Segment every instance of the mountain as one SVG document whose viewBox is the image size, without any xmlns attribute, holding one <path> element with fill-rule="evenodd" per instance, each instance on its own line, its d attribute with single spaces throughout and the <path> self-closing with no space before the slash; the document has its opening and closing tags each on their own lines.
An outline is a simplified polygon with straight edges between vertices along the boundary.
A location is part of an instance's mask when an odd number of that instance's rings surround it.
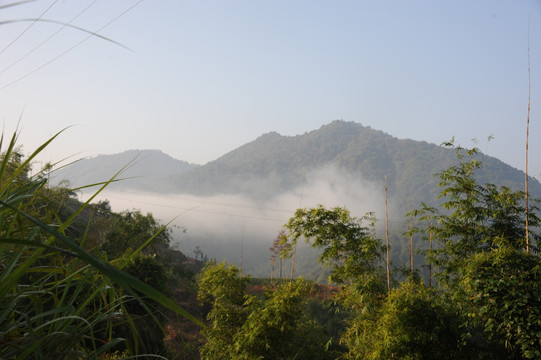
<svg viewBox="0 0 541 360">
<path fill-rule="evenodd" d="M 395 138 L 383 132 L 351 122 L 335 121 L 316 130 L 297 136 L 282 136 L 275 132 L 265 134 L 253 141 L 240 147 L 205 165 L 162 179 L 159 189 L 166 192 L 200 195 L 229 194 L 243 194 L 255 199 L 263 201 L 298 187 L 307 182 L 312 169 L 330 164 L 370 181 L 383 185 L 387 176 L 390 200 L 402 210 L 407 210 L 413 200 L 415 206 L 421 201 L 434 204 L 439 193 L 438 179 L 433 175 L 457 162 L 454 150 L 425 142 Z M 504 163 L 496 158 L 479 154 L 479 160 L 485 164 L 479 175 L 481 183 L 489 182 L 510 187 L 516 190 L 522 189 L 524 184 L 524 173 Z M 530 192 L 538 198 L 541 194 L 541 184 L 534 179 L 530 179 Z"/>
<path fill-rule="evenodd" d="M 174 174 L 178 174 L 195 168 L 199 166 L 178 160 L 158 150 L 129 150 L 118 154 L 110 155 L 99 155 L 94 157 L 82 159 L 58 170 L 54 171 L 51 175 L 51 180 L 53 184 L 59 184 L 64 181 L 68 181 L 71 187 L 78 187 L 105 181 L 109 180 L 123 168 L 126 169 L 117 177 L 124 180 L 110 184 L 108 188 L 112 190 L 152 190 L 156 182 L 163 177 Z"/>
<path fill-rule="evenodd" d="M 55 172 L 53 176 L 54 184 L 66 179 L 75 187 L 107 180 L 123 167 L 133 162 L 120 177 L 129 179 L 112 184 L 110 190 L 135 190 L 165 194 L 172 193 L 208 196 L 220 194 L 244 195 L 261 203 L 286 192 L 302 187 L 309 181 L 314 169 L 330 165 L 370 182 L 376 183 L 382 190 L 386 176 L 389 190 L 389 198 L 397 209 L 405 213 L 411 205 L 416 206 L 422 201 L 435 205 L 439 192 L 438 179 L 433 175 L 457 162 L 454 150 L 425 142 L 406 139 L 399 139 L 385 133 L 357 123 L 337 120 L 316 130 L 298 136 L 283 136 L 275 132 L 268 133 L 202 166 L 195 165 L 175 159 L 157 150 L 132 150 L 114 155 L 102 155 L 82 160 Z M 508 186 L 516 190 L 522 189 L 524 184 L 524 172 L 514 168 L 493 157 L 479 154 L 478 158 L 485 165 L 479 173 L 479 181 Z M 541 198 L 541 184 L 531 177 L 529 187 L 532 196 Z"/>
<path fill-rule="evenodd" d="M 202 250 L 209 257 L 239 264 L 240 254 L 244 254 L 243 264 L 245 271 L 255 276 L 268 276 L 269 248 L 281 227 L 299 206 L 310 206 L 320 203 L 330 206 L 342 205 L 351 210 L 354 216 L 362 216 L 365 211 L 376 211 L 379 227 L 383 224 L 383 188 L 387 177 L 390 213 L 390 236 L 393 263 L 398 265 L 409 263 L 408 242 L 401 236 L 407 229 L 409 221 L 403 217 L 411 208 L 418 208 L 421 201 L 437 206 L 439 190 L 435 174 L 458 162 L 454 150 L 425 142 L 395 138 L 383 132 L 353 122 L 335 121 L 318 129 L 296 136 L 283 136 L 275 132 L 268 133 L 202 166 L 193 165 L 173 158 L 157 150 L 134 150 L 114 155 L 102 155 L 80 161 L 53 173 L 53 183 L 67 178 L 74 187 L 106 180 L 134 159 L 133 165 L 120 176 L 134 178 L 112 184 L 111 190 L 126 191 L 126 198 L 137 201 L 139 195 L 132 192 L 155 193 L 147 198 L 138 200 L 144 211 L 172 211 L 162 218 L 169 219 L 182 214 L 175 225 L 188 231 L 175 233 L 176 242 L 183 252 L 190 253 L 194 248 Z M 492 157 L 478 153 L 477 158 L 485 165 L 478 173 L 480 183 L 492 183 L 520 190 L 524 187 L 524 173 Z M 317 267 L 316 254 L 308 248 L 299 251 L 294 272 L 310 278 L 324 281 L 324 273 Z M 530 178 L 529 187 L 532 197 L 541 199 L 541 183 Z M 416 249 L 425 246 L 418 238 L 415 242 Z M 148 208 L 152 203 L 161 204 L 156 208 Z M 205 197 L 185 196 L 179 194 L 197 195 Z M 115 196 L 116 203 L 123 196 Z"/>
</svg>

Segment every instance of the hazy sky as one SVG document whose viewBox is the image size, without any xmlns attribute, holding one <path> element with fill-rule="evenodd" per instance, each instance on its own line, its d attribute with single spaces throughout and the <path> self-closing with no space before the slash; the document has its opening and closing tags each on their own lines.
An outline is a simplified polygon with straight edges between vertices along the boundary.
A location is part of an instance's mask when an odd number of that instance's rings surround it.
<svg viewBox="0 0 541 360">
<path fill-rule="evenodd" d="M 39 0 L 23 5 L 0 9 L 0 22 L 41 17 L 66 23 L 82 12 L 71 24 L 98 33 L 123 45 L 131 50 L 81 31 L 48 22 L 11 22 L 0 26 L 0 112 L 6 133 L 12 133 L 20 119 L 21 141 L 28 152 L 60 129 L 75 124 L 47 151 L 47 160 L 57 160 L 68 155 L 86 156 L 119 152 L 130 149 L 159 149 L 178 159 L 204 164 L 272 130 L 284 135 L 304 134 L 336 119 L 358 122 L 398 137 L 440 143 L 454 137 L 465 146 L 472 146 L 471 138 L 479 139 L 477 146 L 513 166 L 523 169 L 528 95 L 528 33 L 530 38 L 531 58 L 530 175 L 541 176 L 541 0 L 392 1 L 291 0 L 283 1 L 130 0 Z M 1 6 L 16 0 L 0 0 Z"/>
</svg>

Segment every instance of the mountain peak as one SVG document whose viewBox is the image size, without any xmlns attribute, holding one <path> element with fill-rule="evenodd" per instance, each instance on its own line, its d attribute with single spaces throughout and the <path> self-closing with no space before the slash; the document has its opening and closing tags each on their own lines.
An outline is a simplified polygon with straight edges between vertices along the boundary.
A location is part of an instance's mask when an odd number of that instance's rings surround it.
<svg viewBox="0 0 541 360">
<path fill-rule="evenodd" d="M 156 179 L 169 175 L 175 175 L 198 166 L 184 161 L 178 160 L 156 149 L 148 150 L 131 149 L 120 153 L 108 155 L 99 155 L 80 160 L 53 172 L 51 178 L 52 184 L 57 184 L 63 181 L 68 180 L 72 187 L 77 187 L 109 180 L 123 168 L 129 165 L 120 175 L 121 178 L 130 178 L 127 180 L 110 184 L 109 188 L 113 189 L 122 188 L 139 188 L 151 186 Z"/>
<path fill-rule="evenodd" d="M 305 185 L 311 171 L 330 165 L 345 170 L 354 177 L 380 184 L 387 176 L 390 195 L 397 206 L 408 207 L 411 199 L 433 204 L 439 191 L 437 179 L 432 176 L 456 162 L 455 151 L 425 142 L 398 139 L 381 131 L 353 122 L 336 120 L 315 130 L 296 136 L 283 136 L 276 132 L 269 132 L 205 165 L 197 166 L 176 160 L 158 150 L 131 150 L 117 155 L 103 155 L 82 161 L 66 168 L 72 175 L 69 180 L 81 185 L 107 180 L 139 153 L 134 165 L 124 173 L 122 177 L 138 177 L 142 178 L 123 182 L 119 186 L 131 185 L 152 192 L 186 193 L 195 195 L 242 194 L 262 201 Z M 481 156 L 485 166 L 482 170 L 483 177 L 498 185 L 505 185 L 517 190 L 522 188 L 524 173 L 505 164 L 494 158 Z M 534 197 L 541 193 L 541 184 L 532 180 L 530 190 Z"/>
</svg>

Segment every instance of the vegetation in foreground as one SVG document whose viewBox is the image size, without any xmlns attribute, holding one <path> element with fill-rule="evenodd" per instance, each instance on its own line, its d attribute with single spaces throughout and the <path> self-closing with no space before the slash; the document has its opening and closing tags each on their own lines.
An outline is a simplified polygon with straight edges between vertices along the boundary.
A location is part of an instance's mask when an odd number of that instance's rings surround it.
<svg viewBox="0 0 541 360">
<path fill-rule="evenodd" d="M 541 357 L 541 264 L 537 246 L 540 221 L 537 207 L 533 204 L 527 213 L 530 227 L 526 238 L 524 193 L 489 184 L 481 185 L 476 182 L 476 172 L 481 166 L 474 156 L 477 151 L 456 147 L 458 163 L 439 173 L 442 204 L 439 209 L 424 205 L 408 214 L 418 224 L 409 229 L 405 236 L 422 235 L 432 244 L 426 254 L 427 263 L 433 270 L 428 281 L 431 286 L 425 285 L 411 263 L 411 269 L 387 274 L 384 259 L 385 249 L 381 241 L 375 237 L 373 217 L 369 214 L 360 219 L 352 217 L 347 209 L 318 207 L 298 210 L 285 226 L 287 233 L 282 239 L 283 256 L 291 256 L 301 238 L 320 251 L 319 261 L 330 268 L 330 280 L 341 288 L 334 298 L 336 307 L 345 317 L 337 339 L 333 339 L 313 314 L 310 322 L 308 292 L 299 292 L 307 284 L 300 279 L 272 288 L 263 298 L 255 298 L 245 292 L 247 279 L 241 278 L 237 268 L 223 264 L 209 264 L 204 270 L 200 282 L 199 297 L 205 300 L 212 299 L 207 318 L 211 325 L 204 333 L 207 339 L 201 353 L 203 359 L 283 359 L 324 358 L 337 359 L 535 359 Z M 296 346 L 298 335 L 305 337 L 305 346 Z M 298 308 L 297 296 L 306 303 Z M 273 301 L 281 298 L 279 308 Z"/>
<path fill-rule="evenodd" d="M 168 355 L 164 342 L 163 320 L 165 314 L 187 318 L 194 323 L 202 325 L 200 321 L 164 294 L 170 289 L 168 283 L 170 278 L 180 279 L 189 271 L 178 261 L 167 262 L 169 231 L 149 214 L 145 216 L 137 211 L 113 214 L 106 202 L 91 206 L 76 199 L 74 190 L 58 187 L 52 188 L 47 185 L 47 174 L 51 167 L 32 173 L 32 161 L 54 138 L 50 139 L 25 159 L 16 145 L 17 133 L 6 143 L 1 138 L 0 180 L 0 359 L 110 359 L 131 356 L 150 357 L 142 354 Z M 102 190 L 111 181 L 99 184 Z"/>
<path fill-rule="evenodd" d="M 525 229 L 524 193 L 489 184 L 479 185 L 475 173 L 481 166 L 472 150 L 455 148 L 459 162 L 439 173 L 442 205 L 438 208 L 422 205 L 408 215 L 415 220 L 405 236 L 423 236 L 432 245 L 426 252 L 426 264 L 432 269 L 426 286 L 416 270 L 386 272 L 385 247 L 375 235 L 372 215 L 354 218 L 347 209 L 318 207 L 298 210 L 284 227 L 286 232 L 273 247 L 280 249 L 279 256 L 294 258 L 297 241 L 304 240 L 320 251 L 319 261 L 329 268 L 331 281 L 338 287 L 325 295 L 317 285 L 301 279 L 274 279 L 260 286 L 232 265 L 207 262 L 195 281 L 194 275 L 203 265 L 169 248 L 170 231 L 151 216 L 135 210 L 114 214 L 107 203 L 79 203 L 73 189 L 47 186 L 47 168 L 32 174 L 32 161 L 51 139 L 25 159 L 16 148 L 16 133 L 7 144 L 1 141 L 0 192 L 0 357 L 10 359 L 115 359 L 128 357 L 190 359 L 529 359 L 541 358 L 541 277 L 538 247 L 540 221 L 536 204 L 530 200 L 528 238 Z"/>
</svg>

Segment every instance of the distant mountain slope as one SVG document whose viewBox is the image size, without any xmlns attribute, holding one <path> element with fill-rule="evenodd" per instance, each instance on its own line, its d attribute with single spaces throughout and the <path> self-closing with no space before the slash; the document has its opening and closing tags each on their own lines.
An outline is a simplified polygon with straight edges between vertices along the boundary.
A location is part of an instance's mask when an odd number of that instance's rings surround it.
<svg viewBox="0 0 541 360">
<path fill-rule="evenodd" d="M 265 134 L 203 166 L 197 166 L 176 160 L 158 151 L 128 151 L 120 154 L 99 156 L 83 160 L 54 173 L 53 183 L 67 178 L 76 186 L 102 181 L 107 179 L 136 157 L 135 163 L 122 177 L 141 176 L 111 185 L 112 190 L 141 191 L 165 194 L 218 195 L 224 194 L 243 195 L 239 197 L 219 197 L 204 199 L 196 207 L 186 199 L 179 199 L 178 209 L 185 214 L 178 223 L 189 230 L 188 235 L 179 235 L 178 243 L 186 253 L 199 246 L 211 257 L 238 263 L 239 249 L 243 246 L 244 270 L 258 276 L 267 276 L 269 267 L 269 247 L 282 225 L 298 206 L 308 206 L 316 201 L 328 206 L 345 205 L 359 217 L 366 211 L 375 211 L 378 218 L 378 225 L 384 224 L 382 215 L 384 180 L 387 175 L 391 213 L 390 236 L 393 264 L 409 264 L 409 248 L 402 235 L 410 222 L 402 220 L 411 207 L 418 208 L 422 200 L 435 206 L 439 194 L 438 181 L 434 174 L 457 162 L 454 150 L 423 142 L 396 138 L 382 132 L 352 122 L 336 121 L 299 136 L 283 136 L 274 132 Z M 495 158 L 480 154 L 479 159 L 486 165 L 478 174 L 479 182 L 505 185 L 517 190 L 524 189 L 524 173 Z M 323 273 L 317 266 L 316 254 L 302 250 L 296 260 L 296 273 L 320 279 Z M 530 190 L 533 197 L 541 199 L 541 184 L 531 178 Z M 427 248 L 421 239 L 415 239 L 415 248 Z M 246 197 L 259 203 L 244 202 Z M 322 175 L 320 182 L 313 180 Z"/>
<path fill-rule="evenodd" d="M 389 197 L 395 209 L 403 213 L 407 212 L 410 206 L 416 207 L 422 201 L 434 204 L 439 193 L 438 180 L 434 175 L 457 161 L 454 150 L 425 142 L 397 138 L 354 122 L 335 121 L 316 130 L 297 136 L 283 136 L 275 132 L 268 133 L 202 166 L 198 166 L 174 159 L 158 150 L 133 150 L 114 155 L 104 155 L 82 160 L 55 173 L 53 178 L 56 183 L 66 178 L 75 186 L 106 180 L 136 157 L 135 163 L 121 176 L 135 178 L 113 184 L 111 190 L 135 190 L 159 193 L 181 193 L 197 195 L 241 194 L 262 202 L 306 184 L 315 169 L 331 164 L 355 176 L 373 182 L 383 190 L 385 176 L 388 182 Z M 478 175 L 481 183 L 489 182 L 517 189 L 523 189 L 524 173 L 495 158 L 480 154 L 479 158 L 485 165 Z M 530 182 L 530 191 L 534 197 L 541 198 L 541 184 L 532 178 Z"/>
<path fill-rule="evenodd" d="M 264 200 L 299 186 L 306 182 L 310 169 L 332 163 L 367 180 L 380 183 L 383 190 L 385 176 L 387 176 L 390 197 L 398 208 L 403 210 L 408 208 L 413 201 L 415 207 L 421 200 L 433 204 L 439 191 L 434 175 L 457 161 L 453 150 L 425 142 L 398 139 L 387 134 L 353 122 L 335 121 L 314 131 L 293 137 L 282 136 L 274 132 L 263 135 L 254 141 L 244 145 L 205 165 L 164 179 L 161 189 L 165 191 L 203 195 L 209 195 L 222 193 L 243 194 L 259 200 Z M 489 182 L 522 190 L 524 181 L 524 173 L 495 158 L 480 154 L 479 158 L 485 165 L 479 176 L 482 183 Z M 537 197 L 541 196 L 541 184 L 532 179 L 530 185 L 530 192 Z"/>
<path fill-rule="evenodd" d="M 118 154 L 108 155 L 100 155 L 93 157 L 80 160 L 63 168 L 53 172 L 51 179 L 54 185 L 66 180 L 74 187 L 78 187 L 108 180 L 124 167 L 128 166 L 125 171 L 118 177 L 125 180 L 110 184 L 109 188 L 113 190 L 134 190 L 157 191 L 155 185 L 159 178 L 173 174 L 178 174 L 192 169 L 199 166 L 175 159 L 168 155 L 158 150 L 130 150 Z"/>
</svg>

